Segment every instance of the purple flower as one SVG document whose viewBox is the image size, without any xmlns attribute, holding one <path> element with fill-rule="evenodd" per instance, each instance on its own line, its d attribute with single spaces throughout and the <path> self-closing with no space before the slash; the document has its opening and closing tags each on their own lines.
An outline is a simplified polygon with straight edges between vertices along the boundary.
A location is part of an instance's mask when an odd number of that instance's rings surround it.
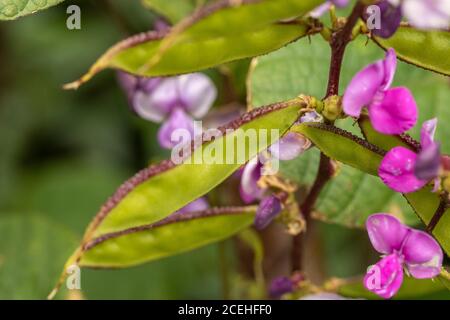
<svg viewBox="0 0 450 320">
<path fill-rule="evenodd" d="M 299 134 L 292 132 L 286 134 L 283 138 L 268 148 L 271 155 L 276 158 L 280 160 L 293 160 L 301 154 L 311 146 L 311 141 Z"/>
<path fill-rule="evenodd" d="M 265 229 L 272 221 L 282 210 L 281 202 L 279 198 L 273 194 L 262 199 L 257 210 L 255 218 L 254 225 L 256 229 L 261 230 Z"/>
<path fill-rule="evenodd" d="M 450 1 L 446 0 L 403 0 L 402 5 L 402 11 L 404 15 L 413 26 L 423 29 L 445 29 L 449 27 L 450 17 Z M 389 0 L 394 4 L 400 2 L 397 0 Z"/>
<path fill-rule="evenodd" d="M 284 295 L 285 294 L 293 292 L 295 286 L 294 285 L 293 281 L 288 277 L 284 276 L 280 276 L 280 277 L 275 278 L 272 282 L 269 289 L 269 296 L 274 299 L 278 299 Z"/>
<path fill-rule="evenodd" d="M 349 2 L 349 0 L 329 0 L 324 3 L 316 8 L 312 11 L 311 11 L 309 15 L 314 18 L 318 18 L 322 16 L 324 13 L 330 9 L 333 4 L 337 7 L 341 8 L 347 6 Z"/>
<path fill-rule="evenodd" d="M 208 209 L 209 205 L 207 201 L 204 197 L 200 197 L 177 211 L 173 214 L 183 214 L 187 213 L 204 211 Z"/>
<path fill-rule="evenodd" d="M 344 112 L 348 115 L 355 117 L 359 117 L 364 107 L 367 107 L 373 127 L 378 131 L 385 134 L 400 134 L 412 128 L 415 124 L 417 120 L 418 114 L 417 106 L 411 93 L 407 88 L 399 87 L 389 89 L 393 80 L 397 64 L 395 51 L 389 48 L 384 59 L 371 64 L 355 75 L 348 86 L 343 98 L 343 102 Z"/>
<path fill-rule="evenodd" d="M 307 112 L 302 116 L 300 118 L 300 123 L 313 122 L 321 122 L 323 121 L 323 117 L 315 111 L 309 111 L 311 112 Z"/>
<path fill-rule="evenodd" d="M 249 161 L 244 167 L 241 178 L 240 190 L 240 194 L 243 201 L 248 204 L 258 199 L 261 199 L 265 191 L 258 186 L 258 182 L 262 175 L 263 165 L 258 156 Z M 288 133 L 276 143 L 269 147 L 268 150 L 271 156 L 281 160 L 291 160 L 297 157 L 311 146 L 311 142 L 303 136 L 296 133 L 292 132 Z"/>
<path fill-rule="evenodd" d="M 388 0 L 385 0 L 377 4 L 380 10 L 380 21 L 381 23 L 380 28 L 377 28 L 372 31 L 373 35 L 384 38 L 388 38 L 392 36 L 397 30 L 400 26 L 402 18 L 402 11 L 400 6 L 394 5 Z"/>
<path fill-rule="evenodd" d="M 261 199 L 265 191 L 258 186 L 258 182 L 262 175 L 263 164 L 259 161 L 258 157 L 255 157 L 246 164 L 242 172 L 240 187 L 240 194 L 243 201 L 247 204 L 251 203 L 256 200 Z"/>
<path fill-rule="evenodd" d="M 428 181 L 437 177 L 441 166 L 441 159 L 440 144 L 434 141 L 434 138 L 437 125 L 437 119 L 435 118 L 425 122 L 422 127 L 421 134 L 421 150 L 418 155 L 414 170 L 414 172 L 417 178 Z"/>
<path fill-rule="evenodd" d="M 119 76 L 119 82 L 127 95 L 134 112 L 144 119 L 158 123 L 164 122 L 158 134 L 158 139 L 161 145 L 165 148 L 172 148 L 175 144 L 171 139 L 172 132 L 176 129 L 186 129 L 193 135 L 194 123 L 193 118 L 202 118 L 209 110 L 217 96 L 217 91 L 211 80 L 206 76 L 200 73 L 190 74 L 167 78 L 138 78 L 120 71 Z"/>
<path fill-rule="evenodd" d="M 381 213 L 372 215 L 367 219 L 366 226 L 370 240 L 375 250 L 384 256 L 378 263 L 370 267 L 364 279 L 364 284 L 367 289 L 384 298 L 389 299 L 395 295 L 401 286 L 403 279 L 403 268 L 405 267 L 410 275 L 418 279 L 432 278 L 439 275 L 442 267 L 443 255 L 442 250 L 436 240 L 425 232 L 413 229 L 403 224 L 396 218 L 387 214 Z"/>
<path fill-rule="evenodd" d="M 434 133 L 436 128 L 437 120 L 433 119 L 424 123 L 421 132 L 421 150 L 418 154 L 404 147 L 396 147 L 390 150 L 383 159 L 379 168 L 379 176 L 386 185 L 397 192 L 408 193 L 417 191 L 423 187 L 432 179 L 437 177 L 441 164 L 440 148 L 438 143 L 434 142 Z"/>
</svg>

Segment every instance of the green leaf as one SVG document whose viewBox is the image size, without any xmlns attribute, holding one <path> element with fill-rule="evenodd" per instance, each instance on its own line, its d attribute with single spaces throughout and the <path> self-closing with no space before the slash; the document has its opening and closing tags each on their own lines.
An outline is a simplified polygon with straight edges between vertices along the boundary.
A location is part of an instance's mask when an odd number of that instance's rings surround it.
<svg viewBox="0 0 450 320">
<path fill-rule="evenodd" d="M 142 3 L 146 6 L 155 11 L 159 14 L 167 18 L 170 22 L 174 24 L 178 22 L 193 12 L 197 8 L 200 3 L 205 1 L 189 0 L 169 0 L 171 1 L 163 0 L 142 0 Z"/>
<path fill-rule="evenodd" d="M 255 156 L 279 138 L 271 136 L 271 130 L 275 130 L 281 137 L 298 117 L 298 112 L 304 105 L 296 100 L 266 107 L 244 115 L 241 120 L 233 123 L 228 129 L 232 129 L 233 131 L 211 142 L 204 144 L 202 148 L 196 148 L 191 157 L 191 161 L 176 165 L 169 161 L 143 170 L 120 187 L 112 198 L 107 202 L 94 220 L 93 224 L 88 232 L 97 237 L 104 234 L 153 223 L 162 219 L 194 200 L 204 195 L 223 181 L 240 167 L 244 163 Z M 195 159 L 208 159 L 215 149 L 218 155 L 226 156 L 228 151 L 233 151 L 236 156 L 243 146 L 246 151 L 241 161 L 235 161 L 231 164 L 223 164 L 210 163 L 196 164 Z M 250 145 L 246 137 L 255 132 L 255 141 Z M 226 159 L 219 157 L 219 161 L 226 163 Z"/>
<path fill-rule="evenodd" d="M 59 274 L 61 265 L 76 245 L 78 240 L 74 234 L 60 225 L 53 223 L 42 216 L 27 214 L 11 214 L 3 212 L 0 215 L 0 299 L 44 299 L 50 290 L 54 280 Z"/>
<path fill-rule="evenodd" d="M 450 290 L 450 273 L 445 269 L 443 269 L 440 276 L 439 275 L 439 279 L 444 286 L 449 290 Z"/>
<path fill-rule="evenodd" d="M 417 279 L 405 276 L 403 283 L 400 289 L 393 299 L 397 300 L 416 299 L 450 299 L 450 291 L 449 293 L 441 282 L 430 279 Z M 378 300 L 383 299 L 369 291 L 364 287 L 362 277 L 356 280 L 342 286 L 338 290 L 338 294 L 352 298 L 361 298 L 365 299 Z"/>
<path fill-rule="evenodd" d="M 65 0 L 45 0 L 41 1 L 31 0 L 0 0 L 0 20 L 13 20 L 26 15 L 32 14 L 36 12 L 56 5 L 64 1 Z"/>
<path fill-rule="evenodd" d="M 312 141 L 323 153 L 332 159 L 336 160 L 365 172 L 376 176 L 378 172 L 378 168 L 383 156 L 383 151 L 346 131 L 332 126 L 316 123 L 303 123 L 305 124 L 295 125 L 291 130 L 302 134 Z"/>
<path fill-rule="evenodd" d="M 371 124 L 369 117 L 365 115 L 363 115 L 358 119 L 358 123 L 363 134 L 366 140 L 375 145 L 381 148 L 386 151 L 388 151 L 393 148 L 397 146 L 401 146 L 409 149 L 415 151 L 420 147 L 419 143 L 407 135 L 390 135 L 382 134 L 376 131 Z"/>
<path fill-rule="evenodd" d="M 450 75 L 450 33 L 448 30 L 436 31 L 429 31 L 421 30 L 405 25 L 399 28 L 393 36 L 387 39 L 383 39 L 378 37 L 373 37 L 373 40 L 380 46 L 385 49 L 391 48 L 395 49 L 399 58 L 405 62 L 413 64 L 422 68 L 446 75 Z"/>
<path fill-rule="evenodd" d="M 320 194 L 316 209 L 312 217 L 327 222 L 331 222 L 350 227 L 361 227 L 365 225 L 367 217 L 377 212 L 388 212 L 394 214 L 407 224 L 412 225 L 416 225 L 420 222 L 411 208 L 401 194 L 397 193 L 385 186 L 379 178 L 368 174 L 352 167 L 344 165 L 339 170 L 338 175 L 331 180 Z"/>
<path fill-rule="evenodd" d="M 246 208 L 234 208 L 214 209 L 204 212 L 189 214 L 176 214 L 167 219 L 153 225 L 144 226 L 115 233 L 105 235 L 86 244 L 79 265 L 85 267 L 106 268 L 104 267 L 124 268 L 185 252 L 230 237 L 253 223 L 256 208 L 252 207 Z"/>
<path fill-rule="evenodd" d="M 223 0 L 208 6 L 204 7 L 190 18 L 185 20 L 171 31 L 161 32 L 151 32 L 132 37 L 119 43 L 106 52 L 91 68 L 89 72 L 79 80 L 66 86 L 66 88 L 75 88 L 87 81 L 94 75 L 105 68 L 113 68 L 144 76 L 165 76 L 192 72 L 205 69 L 236 60 L 261 55 L 277 49 L 307 34 L 308 28 L 302 21 L 279 23 L 278 20 L 301 16 L 320 4 L 321 0 L 264 0 L 260 1 L 242 0 L 238 6 L 233 0 Z"/>
<path fill-rule="evenodd" d="M 425 225 L 428 225 L 440 204 L 440 198 L 438 194 L 432 192 L 432 187 L 425 187 L 425 188 L 417 192 L 404 195 L 408 202 L 413 208 L 414 210 L 421 219 Z M 448 256 L 450 256 L 450 235 L 448 231 L 450 226 L 450 210 L 448 208 L 432 232 L 434 236 L 440 244 Z"/>
</svg>

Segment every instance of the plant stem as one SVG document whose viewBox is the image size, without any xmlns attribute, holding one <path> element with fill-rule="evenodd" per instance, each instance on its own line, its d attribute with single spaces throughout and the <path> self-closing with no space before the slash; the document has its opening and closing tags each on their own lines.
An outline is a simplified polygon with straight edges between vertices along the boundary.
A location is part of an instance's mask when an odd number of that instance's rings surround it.
<svg viewBox="0 0 450 320">
<path fill-rule="evenodd" d="M 334 95 L 338 95 L 339 91 L 339 87 L 340 77 L 345 50 L 352 37 L 352 31 L 363 12 L 365 5 L 358 1 L 353 9 L 344 26 L 332 33 L 330 41 L 331 51 L 331 57 L 328 84 L 325 99 Z M 323 188 L 332 177 L 334 170 L 330 160 L 325 154 L 321 153 L 319 168 L 317 174 L 315 181 L 308 195 L 300 207 L 301 212 L 308 223 L 317 200 Z M 293 237 L 293 244 L 291 256 L 292 271 L 300 271 L 302 262 L 304 233 Z"/>
<path fill-rule="evenodd" d="M 340 75 L 341 71 L 344 54 L 348 43 L 351 41 L 353 27 L 355 26 L 359 18 L 362 14 L 365 7 L 365 5 L 358 1 L 356 4 L 347 20 L 347 22 L 344 27 L 340 29 L 333 33 L 330 42 L 332 53 L 327 91 L 325 98 L 333 95 L 337 95 L 339 90 Z"/>
<path fill-rule="evenodd" d="M 300 208 L 300 210 L 304 217 L 307 222 L 310 220 L 310 215 L 314 208 L 316 202 L 323 188 L 326 184 L 331 178 L 334 173 L 334 170 L 328 157 L 321 152 L 320 162 L 318 172 L 314 183 L 308 195 L 303 203 Z M 292 271 L 301 271 L 301 264 L 303 249 L 302 241 L 304 237 L 304 233 L 302 233 L 294 237 L 293 241 L 292 256 Z"/>
<path fill-rule="evenodd" d="M 220 273 L 220 278 L 222 286 L 222 299 L 225 300 L 229 300 L 230 298 L 230 278 L 229 274 L 228 261 L 226 251 L 226 243 L 227 242 L 223 241 L 218 244 L 219 263 Z"/>
<path fill-rule="evenodd" d="M 434 229 L 446 211 L 449 207 L 448 193 L 446 192 L 442 195 L 440 203 L 430 222 L 426 228 L 426 231 L 431 234 Z"/>
</svg>

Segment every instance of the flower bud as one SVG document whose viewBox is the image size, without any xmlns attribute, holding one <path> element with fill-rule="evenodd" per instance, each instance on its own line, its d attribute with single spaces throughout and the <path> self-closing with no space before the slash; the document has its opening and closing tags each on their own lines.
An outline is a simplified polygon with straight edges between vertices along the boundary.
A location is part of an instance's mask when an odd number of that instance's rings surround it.
<svg viewBox="0 0 450 320">
<path fill-rule="evenodd" d="M 327 119 L 331 121 L 334 121 L 339 118 L 342 117 L 343 108 L 342 107 L 342 99 L 340 96 L 335 95 L 328 97 L 324 102 L 324 108 L 322 112 L 322 115 Z"/>
</svg>

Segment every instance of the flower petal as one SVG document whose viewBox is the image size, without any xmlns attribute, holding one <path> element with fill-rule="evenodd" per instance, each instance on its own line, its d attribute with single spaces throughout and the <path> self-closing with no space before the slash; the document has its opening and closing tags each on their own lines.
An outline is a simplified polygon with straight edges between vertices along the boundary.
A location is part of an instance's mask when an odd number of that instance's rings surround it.
<svg viewBox="0 0 450 320">
<path fill-rule="evenodd" d="M 320 5 L 310 12 L 309 15 L 310 16 L 313 18 L 319 18 L 326 12 L 330 9 L 332 4 L 331 1 L 327 1 Z"/>
<path fill-rule="evenodd" d="M 133 108 L 138 115 L 145 119 L 156 122 L 160 122 L 176 107 L 180 105 L 178 96 L 177 81 L 175 78 L 168 78 L 163 80 L 155 87 L 151 90 L 138 90 L 135 94 L 133 100 Z M 152 81 L 145 83 L 141 83 L 142 89 L 147 85 L 153 85 Z"/>
<path fill-rule="evenodd" d="M 366 222 L 366 228 L 371 242 L 376 251 L 382 254 L 390 254 L 401 249 L 402 244 L 408 232 L 409 228 L 404 225 L 396 218 L 388 214 L 380 213 L 369 216 Z"/>
<path fill-rule="evenodd" d="M 422 188 L 428 181 L 417 179 L 414 173 L 414 168 L 416 163 L 417 155 L 410 150 L 403 147 L 395 147 L 388 152 L 381 162 L 378 173 L 383 182 L 392 189 L 398 192 L 407 193 L 414 192 Z"/>
<path fill-rule="evenodd" d="M 118 71 L 117 74 L 117 79 L 121 87 L 129 97 L 133 95 L 135 91 L 136 86 L 138 82 L 138 78 L 133 75 L 130 74 L 122 71 Z"/>
<path fill-rule="evenodd" d="M 378 61 L 378 62 L 371 64 L 355 75 L 355 76 L 351 81 L 346 90 L 343 99 L 343 108 L 345 113 L 350 116 L 359 117 L 362 109 L 370 104 L 383 83 L 384 77 L 384 61 Z"/>
<path fill-rule="evenodd" d="M 201 73 L 193 73 L 195 74 L 183 75 L 178 77 L 179 92 L 184 105 L 187 111 L 195 118 L 202 118 L 208 111 L 211 107 L 217 96 L 217 90 L 213 82 L 205 75 Z"/>
<path fill-rule="evenodd" d="M 248 204 L 262 197 L 264 191 L 257 185 L 258 181 L 261 177 L 262 165 L 258 159 L 258 157 L 255 157 L 246 164 L 243 170 L 241 179 L 240 190 L 240 194 L 243 201 Z"/>
<path fill-rule="evenodd" d="M 401 261 L 397 254 L 394 253 L 383 258 L 377 264 L 370 267 L 364 279 L 364 285 L 367 289 L 383 298 L 388 299 L 392 298 L 398 291 L 403 281 L 403 271 Z"/>
<path fill-rule="evenodd" d="M 402 10 L 405 16 L 413 26 L 423 29 L 443 29 L 448 28 L 450 20 L 450 2 L 445 0 L 408 0 L 403 2 Z"/>
<path fill-rule="evenodd" d="M 341 8 L 347 6 L 349 4 L 349 0 L 331 0 L 333 4 L 337 7 Z"/>
<path fill-rule="evenodd" d="M 414 171 L 415 176 L 419 179 L 427 181 L 431 180 L 438 177 L 441 164 L 441 159 L 440 144 L 436 143 L 432 143 L 425 148 L 422 148 L 421 152 L 419 153 L 415 164 Z"/>
<path fill-rule="evenodd" d="M 377 4 L 380 10 L 380 20 L 381 24 L 380 28 L 373 29 L 372 32 L 373 35 L 384 38 L 389 38 L 396 32 L 400 25 L 402 18 L 402 14 L 401 7 L 392 5 L 389 1 L 383 1 Z"/>
<path fill-rule="evenodd" d="M 426 148 L 431 145 L 434 144 L 434 138 L 437 126 L 437 118 L 434 118 L 424 122 L 421 129 L 421 146 L 422 148 Z"/>
<path fill-rule="evenodd" d="M 206 210 L 210 207 L 205 197 L 201 197 L 197 199 L 189 203 L 189 204 L 178 210 L 175 214 L 182 214 L 194 212 L 198 212 Z"/>
<path fill-rule="evenodd" d="M 312 112 L 306 112 L 299 120 L 300 123 L 313 122 L 321 122 L 323 121 L 323 117 L 315 111 L 310 111 Z"/>
<path fill-rule="evenodd" d="M 307 138 L 300 134 L 292 132 L 287 134 L 276 143 L 269 147 L 270 153 L 275 157 L 281 160 L 290 160 L 294 159 L 301 154 L 311 146 L 311 142 Z"/>
<path fill-rule="evenodd" d="M 397 58 L 395 50 L 393 48 L 389 48 L 386 53 L 385 58 L 383 61 L 384 73 L 384 77 L 382 85 L 382 90 L 386 90 L 389 89 L 393 81 L 395 74 L 397 66 Z"/>
<path fill-rule="evenodd" d="M 187 130 L 193 138 L 194 136 L 194 120 L 187 115 L 181 108 L 177 108 L 172 112 L 170 116 L 166 121 L 161 127 L 158 132 L 158 140 L 160 144 L 163 148 L 170 149 L 179 143 L 184 141 L 172 141 L 172 135 L 175 130 Z"/>
<path fill-rule="evenodd" d="M 274 279 L 271 284 L 269 290 L 269 296 L 274 299 L 278 299 L 285 294 L 288 293 L 292 292 L 294 289 L 294 284 L 292 280 L 288 277 L 284 276 L 282 276 Z"/>
<path fill-rule="evenodd" d="M 409 271 L 412 276 L 419 279 L 432 278 L 439 275 L 442 267 L 443 255 L 442 249 L 435 239 L 425 232 L 417 230 L 411 230 L 403 246 L 402 252 Z"/>
<path fill-rule="evenodd" d="M 390 89 L 383 93 L 379 93 L 380 97 L 375 100 L 369 107 L 369 115 L 372 124 L 376 130 L 384 134 L 401 134 L 412 128 L 416 124 L 418 116 L 418 109 L 415 101 L 411 93 L 407 88 L 400 87 L 396 88 Z"/>
<path fill-rule="evenodd" d="M 162 78 L 152 77 L 140 77 L 139 79 L 138 77 L 137 89 L 142 90 L 146 93 L 150 94 L 151 93 L 156 89 L 163 80 Z"/>
<path fill-rule="evenodd" d="M 262 199 L 258 207 L 255 218 L 254 225 L 257 230 L 262 230 L 268 226 L 276 216 L 280 213 L 282 209 L 280 200 L 276 196 L 272 195 L 266 197 Z"/>
</svg>

